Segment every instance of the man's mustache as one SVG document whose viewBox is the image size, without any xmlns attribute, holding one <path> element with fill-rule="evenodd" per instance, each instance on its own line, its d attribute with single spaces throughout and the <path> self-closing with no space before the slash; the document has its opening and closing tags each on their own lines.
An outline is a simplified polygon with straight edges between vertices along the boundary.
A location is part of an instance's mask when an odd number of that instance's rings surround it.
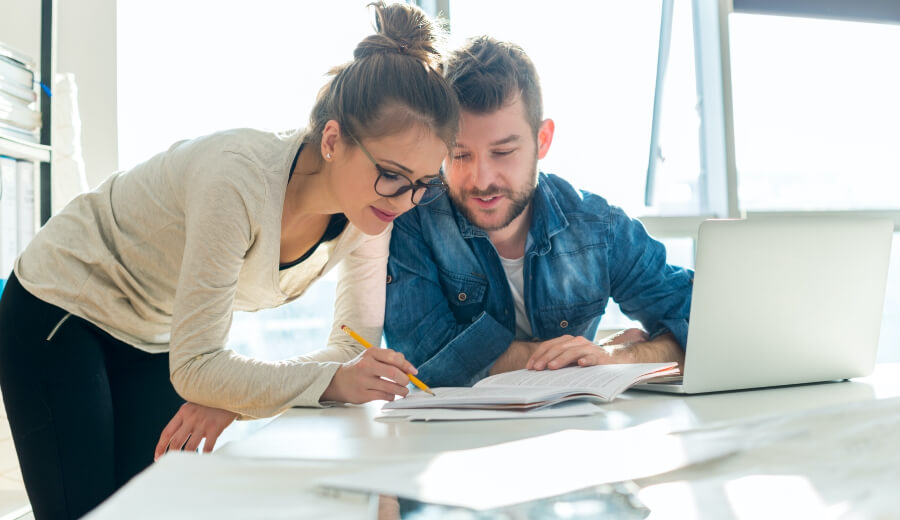
<svg viewBox="0 0 900 520">
<path fill-rule="evenodd" d="M 473 197 L 484 198 L 491 198 L 499 195 L 503 195 L 511 198 L 512 194 L 512 190 L 500 188 L 492 185 L 483 190 L 477 189 L 473 189 L 465 191 L 465 195 Z"/>
</svg>

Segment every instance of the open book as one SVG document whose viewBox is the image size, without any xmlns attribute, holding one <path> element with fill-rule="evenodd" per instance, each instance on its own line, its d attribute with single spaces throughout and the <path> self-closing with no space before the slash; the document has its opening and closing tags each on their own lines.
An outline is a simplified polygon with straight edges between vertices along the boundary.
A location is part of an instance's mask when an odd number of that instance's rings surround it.
<svg viewBox="0 0 900 520">
<path fill-rule="evenodd" d="M 571 367 L 554 370 L 537 371 L 524 369 L 495 375 L 481 380 L 472 387 L 445 387 L 433 388 L 435 397 L 415 389 L 407 397 L 385 404 L 382 409 L 437 408 L 504 410 L 532 410 L 574 399 L 608 402 L 634 384 L 658 377 L 678 374 L 677 363 L 618 364 L 583 367 Z"/>
</svg>

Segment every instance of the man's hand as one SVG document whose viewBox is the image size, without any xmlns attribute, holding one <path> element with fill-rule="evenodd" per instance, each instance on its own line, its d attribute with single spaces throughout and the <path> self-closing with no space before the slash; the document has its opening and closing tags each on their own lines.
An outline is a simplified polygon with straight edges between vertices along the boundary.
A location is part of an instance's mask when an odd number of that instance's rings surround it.
<svg viewBox="0 0 900 520">
<path fill-rule="evenodd" d="M 179 410 L 164 429 L 155 450 L 154 461 L 170 450 L 196 451 L 202 439 L 206 439 L 203 450 L 206 454 L 212 451 L 217 439 L 224 429 L 232 423 L 238 415 L 231 411 L 203 406 L 198 404 L 188 402 L 181 406 Z"/>
<path fill-rule="evenodd" d="M 408 392 L 407 386 L 409 382 L 408 373 L 417 374 L 417 369 L 404 358 L 403 354 L 389 349 L 369 348 L 352 360 L 340 366 L 322 396 L 320 400 L 359 404 L 374 400 L 393 401 L 396 395 L 406 396 Z"/>
<path fill-rule="evenodd" d="M 526 363 L 525 368 L 534 370 L 557 369 L 572 365 L 589 366 L 601 364 L 663 362 L 677 361 L 679 365 L 683 363 L 684 353 L 671 334 L 662 335 L 651 341 L 647 338 L 646 333 L 638 329 L 627 329 L 621 333 L 603 340 L 602 345 L 598 345 L 582 337 L 564 336 L 540 343 Z"/>
</svg>

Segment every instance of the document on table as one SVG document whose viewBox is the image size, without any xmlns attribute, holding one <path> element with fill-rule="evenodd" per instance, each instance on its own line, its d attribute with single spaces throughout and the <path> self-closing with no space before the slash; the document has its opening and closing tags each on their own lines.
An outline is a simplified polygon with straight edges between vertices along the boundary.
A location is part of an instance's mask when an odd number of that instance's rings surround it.
<svg viewBox="0 0 900 520">
<path fill-rule="evenodd" d="M 412 391 L 407 397 L 384 404 L 384 409 L 427 408 L 459 408 L 506 410 L 531 410 L 573 399 L 607 402 L 632 385 L 647 380 L 677 373 L 677 363 L 643 363 L 639 364 L 620 364 L 585 367 L 571 367 L 555 370 L 536 371 L 532 370 L 518 370 L 495 375 L 481 380 L 472 387 L 443 387 L 433 388 L 434 396 L 418 391 Z"/>
<path fill-rule="evenodd" d="M 557 404 L 528 411 L 508 410 L 452 409 L 445 408 L 382 410 L 381 415 L 375 419 L 401 419 L 409 421 L 452 421 L 475 420 L 493 420 L 549 418 L 587 416 L 602 413 L 603 409 L 594 403 L 586 401 L 567 401 Z"/>
<path fill-rule="evenodd" d="M 741 440 L 742 445 L 734 456 L 642 480 L 640 498 L 654 511 L 673 511 L 659 516 L 682 520 L 696 518 L 897 518 L 897 491 L 900 487 L 900 397 L 873 401 L 853 402 L 808 411 L 684 432 L 681 436 L 688 439 L 694 435 L 718 434 Z"/>
<path fill-rule="evenodd" d="M 734 452 L 740 441 L 714 433 L 693 435 L 686 445 L 680 437 L 638 427 L 619 431 L 594 431 L 570 430 L 481 448 L 446 452 L 419 461 L 385 464 L 369 470 L 349 472 L 317 480 L 317 484 L 324 487 L 399 496 L 426 502 L 486 510 L 563 494 L 592 486 L 660 474 L 694 463 L 710 460 Z"/>
</svg>

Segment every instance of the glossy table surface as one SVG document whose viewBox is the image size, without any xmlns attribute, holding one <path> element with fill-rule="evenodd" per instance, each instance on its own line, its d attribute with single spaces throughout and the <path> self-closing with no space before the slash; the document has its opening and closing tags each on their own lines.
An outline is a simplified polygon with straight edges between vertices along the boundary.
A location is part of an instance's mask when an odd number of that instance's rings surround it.
<svg viewBox="0 0 900 520">
<path fill-rule="evenodd" d="M 410 422 L 394 419 L 377 419 L 381 403 L 320 409 L 291 409 L 243 440 L 231 442 L 210 456 L 177 453 L 164 456 L 91 514 L 88 518 L 322 518 L 375 518 L 370 501 L 359 497 L 325 495 L 313 483 L 322 476 L 368 469 L 388 462 L 418 459 L 455 450 L 479 448 L 571 429 L 604 431 L 640 427 L 664 433 L 688 431 L 748 420 L 794 416 L 810 410 L 870 403 L 900 396 L 900 364 L 883 364 L 870 377 L 849 381 L 690 396 L 679 396 L 630 390 L 604 406 L 599 414 L 583 417 L 449 422 Z M 668 493 L 648 493 L 654 517 L 744 517 L 732 504 L 722 507 L 696 500 L 685 506 L 683 494 L 674 493 L 658 479 L 648 481 L 647 489 L 668 489 Z M 703 474 L 689 477 L 701 481 Z"/>
</svg>

